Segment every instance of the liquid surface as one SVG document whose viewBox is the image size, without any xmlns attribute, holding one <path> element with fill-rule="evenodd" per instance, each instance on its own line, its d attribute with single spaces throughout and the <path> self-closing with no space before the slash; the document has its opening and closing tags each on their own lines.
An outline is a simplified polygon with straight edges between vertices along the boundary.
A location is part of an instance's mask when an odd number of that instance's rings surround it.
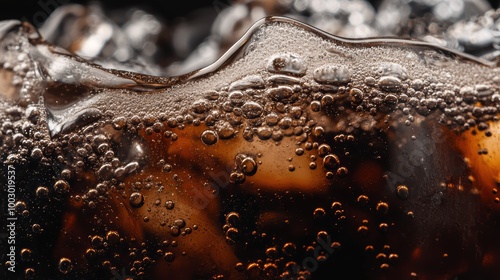
<svg viewBox="0 0 500 280">
<path fill-rule="evenodd" d="M 176 77 L 166 78 L 103 68 L 44 41 L 30 25 L 12 21 L 0 24 L 0 87 L 1 157 L 3 174 L 12 166 L 16 169 L 17 270 L 21 278 L 45 279 L 49 276 L 61 279 L 164 279 L 326 279 L 333 277 L 345 279 L 492 279 L 500 277 L 499 219 L 498 111 L 500 104 L 500 68 L 494 63 L 426 43 L 392 39 L 342 39 L 287 18 L 271 17 L 259 21 L 220 60 L 205 68 Z M 3 186 L 8 179 L 2 174 Z"/>
</svg>

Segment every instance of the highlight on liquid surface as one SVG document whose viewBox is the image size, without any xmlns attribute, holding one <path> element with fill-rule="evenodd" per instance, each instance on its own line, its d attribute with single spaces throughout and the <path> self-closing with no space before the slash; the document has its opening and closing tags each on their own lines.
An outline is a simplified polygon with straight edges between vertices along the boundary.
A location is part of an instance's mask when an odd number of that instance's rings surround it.
<svg viewBox="0 0 500 280">
<path fill-rule="evenodd" d="M 167 78 L 102 68 L 44 41 L 29 24 L 6 20 L 0 24 L 0 110 L 2 202 L 9 191 L 8 169 L 15 168 L 16 277 L 31 279 L 389 279 L 491 279 L 499 277 L 500 249 L 498 238 L 500 233 L 498 117 L 500 102 L 500 68 L 492 63 L 429 44 L 412 41 L 367 39 L 351 40 L 335 37 L 288 18 L 270 17 L 257 22 L 220 60 L 208 67 L 177 77 Z M 2 274 L 11 277 L 7 255 L 2 264 Z"/>
</svg>

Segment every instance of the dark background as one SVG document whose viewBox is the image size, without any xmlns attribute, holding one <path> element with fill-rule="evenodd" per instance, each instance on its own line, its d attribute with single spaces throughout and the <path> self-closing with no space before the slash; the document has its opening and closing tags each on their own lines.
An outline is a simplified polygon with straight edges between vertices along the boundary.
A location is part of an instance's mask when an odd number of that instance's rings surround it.
<svg viewBox="0 0 500 280">
<path fill-rule="evenodd" d="M 160 16 L 167 21 L 171 19 L 182 17 L 189 13 L 202 7 L 211 7 L 215 10 L 219 10 L 223 7 L 238 0 L 183 0 L 179 1 L 159 0 L 144 0 L 140 1 L 136 0 L 123 0 L 121 1 L 101 1 L 101 6 L 112 8 L 123 8 L 131 6 L 140 7 L 149 12 Z M 87 3 L 92 1 L 86 0 L 14 0 L 7 3 L 9 4 L 4 3 L 0 9 L 0 20 L 9 19 L 27 19 L 30 21 L 41 21 L 44 15 L 48 16 L 48 13 L 54 10 L 54 4 L 59 5 L 62 3 Z M 499 0 L 489 0 L 493 8 L 500 8 Z M 371 0 L 375 8 L 383 0 Z M 45 10 L 43 6 L 42 3 L 46 3 Z"/>
<path fill-rule="evenodd" d="M 181 1 L 155 0 L 142 0 L 140 1 L 125 0 L 121 1 L 99 1 L 104 8 L 124 8 L 132 6 L 140 7 L 149 12 L 161 16 L 166 19 L 170 19 L 184 16 L 190 11 L 196 10 L 201 7 L 211 7 L 227 5 L 232 0 L 185 0 Z M 8 2 L 9 4 L 2 3 L 3 5 L 0 9 L 0 19 L 21 19 L 25 18 L 32 22 L 42 18 L 44 13 L 46 15 L 54 10 L 56 5 L 61 6 L 61 3 L 72 3 L 85 4 L 93 1 L 85 0 L 16 0 Z"/>
</svg>

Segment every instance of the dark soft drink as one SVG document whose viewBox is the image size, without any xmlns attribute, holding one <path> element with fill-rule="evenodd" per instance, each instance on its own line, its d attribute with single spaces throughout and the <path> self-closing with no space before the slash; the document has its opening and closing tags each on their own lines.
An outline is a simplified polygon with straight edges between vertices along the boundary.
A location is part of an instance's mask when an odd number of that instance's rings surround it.
<svg viewBox="0 0 500 280">
<path fill-rule="evenodd" d="M 165 78 L 103 68 L 43 40 L 29 24 L 6 20 L 0 24 L 0 110 L 2 209 L 5 236 L 2 240 L 2 279 L 495 279 L 500 277 L 500 233 L 498 117 L 500 102 L 500 68 L 495 64 L 426 43 L 394 39 L 349 39 L 338 38 L 288 18 L 270 17 L 257 22 L 222 58 L 208 67 L 177 77 Z"/>
</svg>

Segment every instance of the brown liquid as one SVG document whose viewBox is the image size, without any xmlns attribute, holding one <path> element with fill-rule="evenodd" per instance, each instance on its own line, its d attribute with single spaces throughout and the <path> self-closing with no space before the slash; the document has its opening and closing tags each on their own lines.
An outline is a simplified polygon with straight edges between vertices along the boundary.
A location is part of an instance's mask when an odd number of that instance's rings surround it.
<svg viewBox="0 0 500 280">
<path fill-rule="evenodd" d="M 16 268 L 21 278 L 94 279 L 288 279 L 467 279 L 499 277 L 500 248 L 496 241 L 499 234 L 498 147 L 499 67 L 448 50 L 403 40 L 349 40 L 333 37 L 286 18 L 269 18 L 256 24 L 223 58 L 208 68 L 179 77 L 163 78 L 105 69 L 56 50 L 31 33 L 29 26 L 13 26 L 2 36 L 1 107 L 2 170 L 15 165 L 17 191 Z"/>
</svg>

